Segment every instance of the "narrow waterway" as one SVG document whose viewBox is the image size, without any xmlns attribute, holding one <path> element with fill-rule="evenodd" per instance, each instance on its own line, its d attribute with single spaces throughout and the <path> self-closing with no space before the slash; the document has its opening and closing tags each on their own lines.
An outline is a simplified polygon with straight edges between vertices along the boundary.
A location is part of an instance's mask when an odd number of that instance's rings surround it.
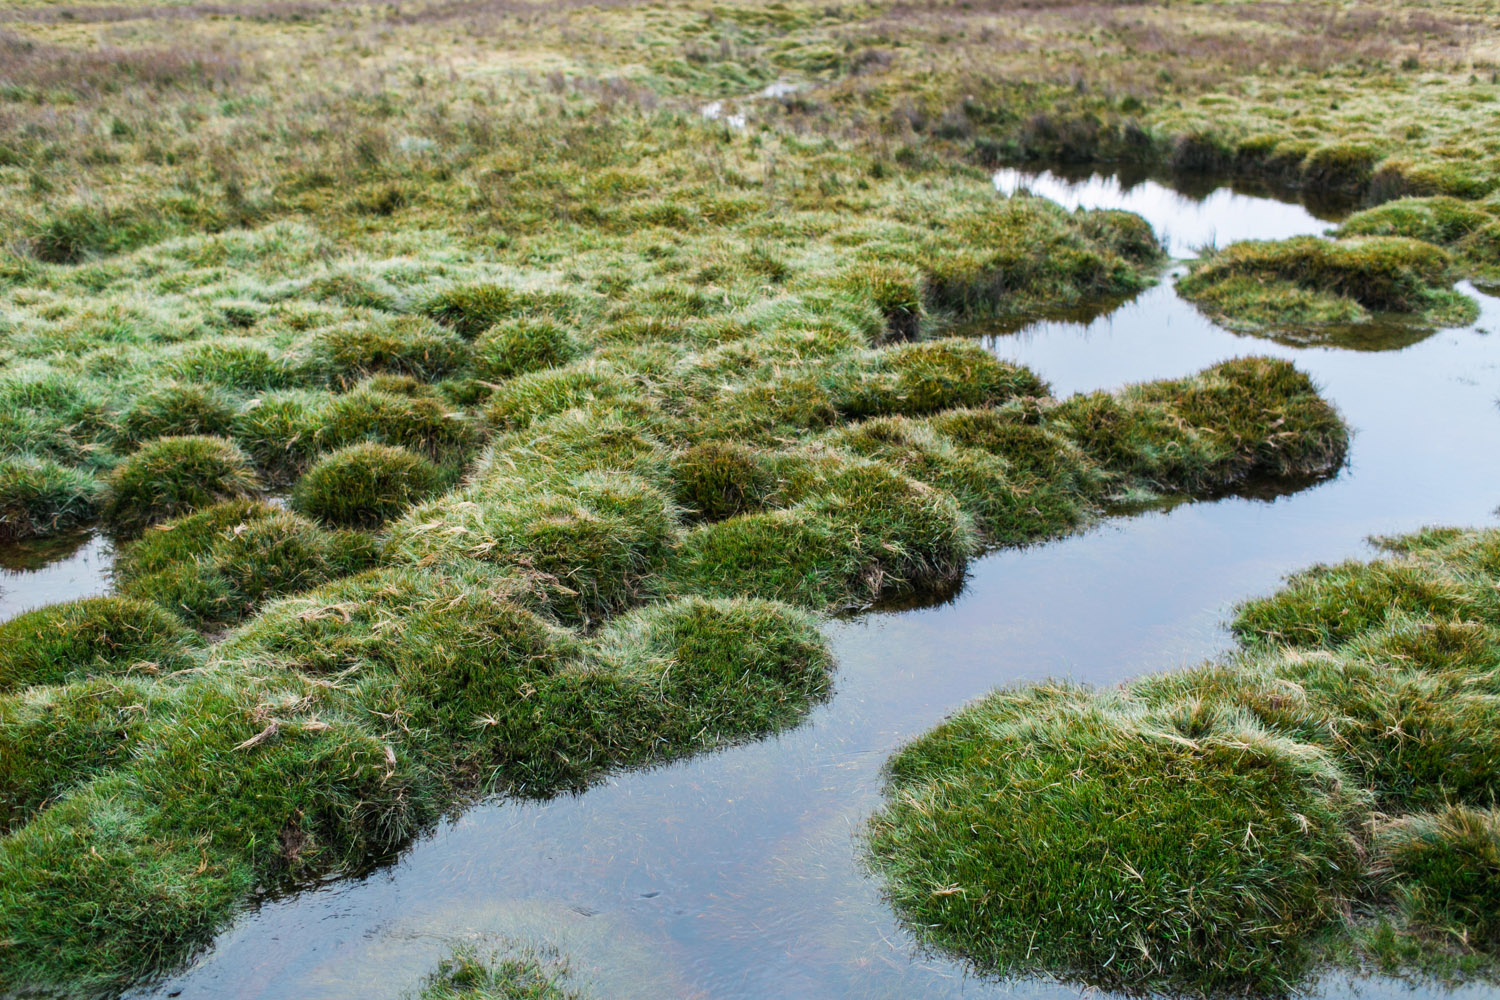
<svg viewBox="0 0 1500 1000">
<path fill-rule="evenodd" d="M 1273 588 L 1282 575 L 1315 562 L 1369 556 L 1366 537 L 1440 523 L 1491 525 L 1499 498 L 1500 370 L 1490 329 L 1500 329 L 1500 299 L 1482 299 L 1484 314 L 1473 329 L 1356 340 L 1360 349 L 1275 343 L 1220 331 L 1174 295 L 1170 280 L 1089 321 L 1048 321 L 984 339 L 997 355 L 1033 366 L 1062 394 L 1187 373 L 1226 358 L 1258 352 L 1289 358 L 1311 373 L 1356 429 L 1349 466 L 1327 482 L 1290 496 L 1179 504 L 1109 521 L 1084 534 L 979 560 L 958 596 L 936 606 L 869 614 L 827 626 L 839 660 L 835 696 L 787 734 L 696 759 L 617 777 L 582 794 L 541 803 L 499 802 L 470 809 L 417 842 L 395 863 L 360 879 L 332 881 L 248 912 L 190 968 L 139 995 L 197 998 L 361 998 L 402 996 L 456 942 L 551 947 L 567 958 L 577 982 L 602 998 L 910 998 L 1077 995 L 1076 988 L 1036 982 L 992 983 L 914 947 L 858 861 L 861 825 L 879 802 L 882 765 L 895 748 L 996 685 L 1055 676 L 1102 683 L 1194 662 L 1229 647 L 1222 623 L 1235 601 Z M 1299 206 L 1225 191 L 1194 200 L 1162 187 L 1043 176 L 1010 179 L 1067 203 L 1129 207 L 1172 236 L 1174 253 L 1205 242 L 1323 232 L 1330 223 Z M 1381 997 L 1406 990 L 1398 982 L 1333 979 L 1320 992 Z M 1445 995 L 1493 997 L 1493 991 L 1471 987 Z"/>
</svg>

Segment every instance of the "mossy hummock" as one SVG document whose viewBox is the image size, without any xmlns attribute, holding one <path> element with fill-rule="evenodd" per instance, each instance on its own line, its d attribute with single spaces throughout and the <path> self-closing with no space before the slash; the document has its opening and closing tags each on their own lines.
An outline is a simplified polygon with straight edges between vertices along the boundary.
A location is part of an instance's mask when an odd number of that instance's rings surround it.
<svg viewBox="0 0 1500 1000">
<path fill-rule="evenodd" d="M 1500 838 L 1491 800 L 1500 775 L 1500 745 L 1493 727 L 1500 635 L 1500 531 L 1440 531 L 1384 541 L 1398 558 L 1312 569 L 1276 595 L 1242 605 L 1233 623 L 1243 649 L 1231 658 L 1102 691 L 1043 683 L 998 691 L 911 744 L 892 759 L 887 803 L 871 822 L 868 853 L 898 910 L 932 943 L 967 956 L 984 969 L 1011 975 L 1044 974 L 1111 989 L 1233 995 L 1301 990 L 1321 964 L 1337 960 L 1450 977 L 1494 968 L 1500 954 L 1494 899 Z"/>
</svg>

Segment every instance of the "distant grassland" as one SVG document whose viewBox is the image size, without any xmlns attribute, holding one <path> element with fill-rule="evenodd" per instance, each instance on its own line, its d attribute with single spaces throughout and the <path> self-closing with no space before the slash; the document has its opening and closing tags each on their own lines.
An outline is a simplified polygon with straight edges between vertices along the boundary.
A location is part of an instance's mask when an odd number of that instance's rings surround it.
<svg viewBox="0 0 1500 1000">
<path fill-rule="evenodd" d="M 1131 159 L 1169 169 L 1230 168 L 1279 178 L 1372 200 L 1389 191 L 1488 191 L 1492 113 L 1479 99 L 1438 100 L 1484 87 L 1483 9 L 1220 5 L 1173 7 L 436 4 L 10 4 L 0 24 L 0 536 L 49 537 L 100 523 L 122 541 L 115 596 L 43 609 L 0 628 L 0 989 L 102 995 L 185 957 L 255 894 L 387 855 L 466 796 L 577 789 L 609 769 L 665 759 L 791 725 L 829 689 L 830 663 L 813 614 L 958 580 L 977 552 L 1075 530 L 1120 496 L 1221 493 L 1265 477 L 1303 481 L 1340 467 L 1347 430 L 1307 378 L 1285 362 L 1241 358 L 1180 379 L 1055 401 L 1042 377 L 943 333 L 958 323 L 1128 295 L 1156 280 L 1162 251 L 1139 217 L 994 196 L 986 166 L 999 158 Z M 699 112 L 710 97 L 749 117 L 745 129 Z M 785 75 L 800 87 L 777 98 L 745 98 Z M 1422 120 L 1401 133 L 1370 101 Z M 1451 275 L 1419 267 L 1424 290 Z"/>
</svg>

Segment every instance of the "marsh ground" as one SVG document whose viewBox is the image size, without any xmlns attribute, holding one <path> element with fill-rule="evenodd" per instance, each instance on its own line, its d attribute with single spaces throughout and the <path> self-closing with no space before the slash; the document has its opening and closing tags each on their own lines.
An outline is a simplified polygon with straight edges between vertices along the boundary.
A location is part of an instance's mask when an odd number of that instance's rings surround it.
<svg viewBox="0 0 1500 1000">
<path fill-rule="evenodd" d="M 1403 193 L 1485 196 L 1491 182 L 1483 8 L 1039 8 L 509 6 L 7 7 L 4 172 L 6 334 L 3 531 L 45 537 L 101 516 L 121 538 L 152 530 L 125 553 L 121 586 L 209 633 L 247 623 L 185 679 L 131 680 L 109 725 L 72 707 L 135 664 L 90 651 L 91 661 L 34 663 L 35 679 L 79 681 L 6 699 L 12 736 L 52 715 L 80 729 L 78 774 L 16 768 L 6 790 L 9 973 L 15 982 L 88 993 L 177 960 L 249 894 L 398 846 L 468 787 L 550 790 L 631 763 L 787 725 L 826 689 L 800 613 L 784 606 L 699 601 L 747 594 L 827 609 L 957 580 L 977 551 L 1075 528 L 1112 496 L 1231 489 L 1264 472 L 1329 474 L 1344 457 L 1343 427 L 1286 365 L 1243 363 L 1159 386 L 1038 407 L 1042 383 L 963 342 L 881 343 L 1141 291 L 1160 260 L 1149 232 L 1121 213 L 1066 214 L 1032 198 L 995 199 L 986 166 L 1005 157 L 1107 158 L 1183 172 L 1211 167 L 1362 200 Z M 519 691 L 588 717 L 587 737 L 559 760 L 542 715 L 479 713 L 467 668 L 442 652 L 451 642 L 485 645 Z M 764 640 L 762 702 L 746 707 L 724 686 L 745 628 Z M 350 509 L 319 501 L 315 483 L 349 475 L 352 454 L 371 492 Z M 368 526 L 467 473 L 469 479 L 372 538 Z M 160 798 L 151 783 L 175 772 L 200 792 L 181 803 Z M 277 775 L 299 761 L 342 777 L 286 787 Z M 105 895 L 137 908 L 146 922 L 94 920 Z M 503 622 L 481 637 L 455 608 L 466 599 Z M 291 485 L 295 514 L 243 501 Z M 1414 267 L 1425 288 L 1449 277 L 1433 249 Z M 798 562 L 768 573 L 766 556 L 790 552 Z M 169 520 L 215 499 L 228 503 L 185 521 Z M 267 600 L 324 586 L 260 615 Z M 13 632 L 44 636 L 45 615 Z M 1298 45 L 1312 26 L 1334 41 Z"/>
</svg>

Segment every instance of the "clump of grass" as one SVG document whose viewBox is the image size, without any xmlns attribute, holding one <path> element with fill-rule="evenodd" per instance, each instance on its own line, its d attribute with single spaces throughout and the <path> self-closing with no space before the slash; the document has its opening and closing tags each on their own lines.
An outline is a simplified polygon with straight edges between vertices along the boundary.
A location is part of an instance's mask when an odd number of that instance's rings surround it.
<svg viewBox="0 0 1500 1000">
<path fill-rule="evenodd" d="M 262 487 L 245 454 L 232 442 L 215 436 L 164 437 L 151 441 L 119 464 L 106 479 L 100 514 L 112 530 L 123 536 L 137 535 L 152 524 L 222 500 L 256 495 Z"/>
<path fill-rule="evenodd" d="M 409 384 L 401 386 L 416 392 L 392 392 L 390 386 L 372 382 L 331 400 L 318 409 L 314 437 L 320 450 L 329 450 L 360 442 L 370 442 L 405 447 L 440 464 L 460 465 L 480 441 L 480 430 L 469 416 L 441 399 L 421 391 L 419 386 Z"/>
<path fill-rule="evenodd" d="M 1382 542 L 1397 558 L 1300 573 L 1280 594 L 1244 605 L 1234 625 L 1243 647 L 1235 656 L 1102 691 L 1043 684 L 998 691 L 893 757 L 889 802 L 872 823 L 869 849 L 899 908 L 933 941 L 1001 972 L 1058 974 L 1102 987 L 1215 993 L 1300 990 L 1320 961 L 1331 959 L 1445 973 L 1495 960 L 1500 938 L 1494 883 L 1500 872 L 1493 789 L 1500 778 L 1500 744 L 1491 725 L 1497 691 L 1493 666 L 1500 647 L 1500 606 L 1492 595 L 1500 570 L 1500 532 L 1440 529 Z"/>
<path fill-rule="evenodd" d="M 498 381 L 535 371 L 558 367 L 577 359 L 583 352 L 582 347 L 564 327 L 550 318 L 520 317 L 498 323 L 481 333 L 474 342 L 475 374 L 482 379 Z"/>
<path fill-rule="evenodd" d="M 833 404 L 845 414 L 856 417 L 897 414 L 924 415 L 946 409 L 999 404 L 1020 396 L 1046 397 L 1049 393 L 1046 383 L 1028 369 L 997 360 L 989 351 L 970 341 L 951 339 L 901 345 L 875 354 L 868 363 L 855 369 L 848 380 L 833 383 Z"/>
<path fill-rule="evenodd" d="M 1078 302 L 1121 296 L 1140 290 L 1151 280 L 1151 266 L 1162 258 L 1160 248 L 1136 220 L 1125 221 L 1126 213 L 1067 213 L 1051 201 L 1016 195 L 959 222 L 965 248 L 930 261 L 926 283 L 928 306 L 963 316 L 1007 315 L 1049 303 Z"/>
<path fill-rule="evenodd" d="M 459 554 L 506 566 L 521 577 L 550 611 L 569 624 L 596 623 L 640 601 L 648 591 L 647 582 L 661 569 L 677 523 L 672 505 L 661 492 L 635 475 L 616 472 L 587 472 L 567 480 L 531 484 L 503 477 L 492 478 L 477 487 L 421 507 L 391 528 L 391 550 L 414 562 L 441 554 Z M 462 525 L 462 532 L 447 530 L 451 525 Z"/>
<path fill-rule="evenodd" d="M 227 338 L 216 338 L 186 346 L 169 360 L 169 370 L 178 378 L 191 383 L 215 386 L 226 390 L 259 391 L 287 388 L 299 383 L 299 376 L 287 358 L 274 355 L 258 343 Z"/>
<path fill-rule="evenodd" d="M 1402 817 L 1382 827 L 1375 836 L 1376 866 L 1390 878 L 1390 888 L 1406 921 L 1434 936 L 1453 936 L 1469 946 L 1492 951 L 1500 942 L 1500 817 L 1494 810 L 1452 806 L 1436 814 L 1420 814 Z"/>
<path fill-rule="evenodd" d="M 152 603 L 120 597 L 98 597 L 44 607 L 0 624 L 0 692 L 8 692 L 34 685 L 52 685 L 99 676 L 120 676 L 135 672 L 151 676 L 186 668 L 198 662 L 198 638 L 173 615 Z"/>
<path fill-rule="evenodd" d="M 1336 647 L 1365 631 L 1384 624 L 1392 617 L 1403 613 L 1447 619 L 1465 612 L 1472 606 L 1461 587 L 1414 564 L 1348 562 L 1335 566 L 1312 568 L 1291 578 L 1287 586 L 1274 595 L 1245 603 L 1238 609 L 1232 624 L 1236 635 L 1248 643 L 1277 643 L 1302 647 Z"/>
<path fill-rule="evenodd" d="M 1382 158 L 1379 152 L 1370 146 L 1353 143 L 1330 143 L 1310 150 L 1302 164 L 1302 179 L 1304 184 L 1325 191 L 1353 194 L 1363 193 L 1370 184 L 1376 166 Z"/>
<path fill-rule="evenodd" d="M 75 530 L 93 521 L 97 512 L 100 483 L 90 472 L 62 465 L 49 459 L 24 456 L 0 458 L 0 541 L 16 541 L 53 535 Z"/>
<path fill-rule="evenodd" d="M 392 317 L 336 326 L 319 332 L 310 345 L 310 357 L 305 367 L 339 388 L 349 388 L 370 376 L 384 373 L 410 376 L 425 382 L 437 381 L 453 375 L 467 368 L 471 355 L 470 346 L 463 339 L 422 317 Z"/>
<path fill-rule="evenodd" d="M 1131 387 L 1117 395 L 1098 393 L 1075 396 L 1048 412 L 1048 424 L 1075 442 L 1104 468 L 1153 490 L 1196 492 L 1226 490 L 1255 477 L 1296 478 L 1323 475 L 1339 466 L 1347 450 L 1348 432 L 1336 411 L 1320 397 L 1311 381 L 1288 362 L 1248 357 L 1215 366 L 1187 379 Z"/>
<path fill-rule="evenodd" d="M 401 447 L 362 442 L 325 455 L 297 482 L 292 498 L 294 508 L 309 517 L 336 527 L 375 528 L 399 514 L 414 503 L 428 498 L 439 486 L 443 478 L 439 469 L 429 461 Z"/>
<path fill-rule="evenodd" d="M 511 288 L 494 284 L 455 285 L 435 294 L 422 303 L 421 310 L 423 314 L 452 329 L 465 340 L 472 340 L 488 329 L 510 316 L 524 305 L 525 299 Z"/>
<path fill-rule="evenodd" d="M 350 531 L 326 531 L 302 517 L 259 501 L 240 500 L 220 503 L 159 526 L 123 548 L 116 562 L 115 573 L 119 593 L 167 607 L 197 628 L 209 628 L 239 621 L 269 598 L 294 593 L 367 568 L 379 561 L 378 547 L 366 534 Z"/>
<path fill-rule="evenodd" d="M 1358 887 L 1359 849 L 1354 835 L 1361 802 L 1328 758 L 1223 714 L 1201 711 L 1194 732 L 1181 734 L 1167 713 L 1152 716 L 1117 696 L 1042 685 L 996 693 L 905 748 L 891 762 L 890 801 L 871 823 L 868 846 L 896 906 L 930 942 L 959 951 L 983 967 L 1007 974 L 1048 973 L 1103 987 L 1194 992 L 1281 991 L 1292 987 L 1308 969 L 1313 955 L 1305 942 L 1334 922 Z"/>
<path fill-rule="evenodd" d="M 1441 248 L 1418 240 L 1395 236 L 1371 236 L 1339 240 L 1298 237 L 1278 242 L 1243 241 L 1207 256 L 1177 285 L 1180 292 L 1233 328 L 1254 331 L 1278 327 L 1309 327 L 1367 321 L 1370 312 L 1406 315 L 1436 325 L 1459 325 L 1473 318 L 1475 306 L 1451 290 L 1454 259 Z"/>
<path fill-rule="evenodd" d="M 472 950 L 460 950 L 443 960 L 425 982 L 416 1000 L 580 1000 L 580 994 L 561 986 L 558 972 L 547 968 L 539 959 L 529 956 L 484 958 Z"/>
<path fill-rule="evenodd" d="M 708 441 L 675 454 L 670 465 L 673 496 L 686 515 L 706 521 L 717 521 L 760 508 L 774 493 L 776 482 L 764 458 L 748 447 L 726 442 Z"/>
<path fill-rule="evenodd" d="M 125 440 L 135 444 L 157 437 L 204 435 L 223 436 L 229 432 L 235 416 L 235 407 L 225 395 L 210 386 L 169 383 L 149 390 L 138 397 L 123 417 L 122 434 Z"/>
<path fill-rule="evenodd" d="M 321 448 L 319 433 L 323 425 L 321 410 L 328 402 L 326 395 L 302 390 L 289 390 L 270 393 L 250 401 L 236 413 L 230 434 L 252 458 L 257 469 L 269 483 L 281 485 L 293 482 L 307 469 Z"/>
<path fill-rule="evenodd" d="M 915 340 L 920 332 L 925 310 L 924 303 L 925 290 L 923 274 L 913 266 L 887 262 L 871 262 L 852 269 L 841 276 L 842 284 L 856 294 L 870 299 L 884 318 L 886 325 L 886 338 L 897 341 Z"/>
<path fill-rule="evenodd" d="M 1341 238 L 1360 236 L 1396 236 L 1419 240 L 1443 246 L 1451 246 L 1493 219 L 1493 215 L 1474 203 L 1450 197 L 1441 196 L 1429 198 L 1405 198 L 1389 202 L 1351 215 L 1340 224 L 1337 233 Z"/>
</svg>

